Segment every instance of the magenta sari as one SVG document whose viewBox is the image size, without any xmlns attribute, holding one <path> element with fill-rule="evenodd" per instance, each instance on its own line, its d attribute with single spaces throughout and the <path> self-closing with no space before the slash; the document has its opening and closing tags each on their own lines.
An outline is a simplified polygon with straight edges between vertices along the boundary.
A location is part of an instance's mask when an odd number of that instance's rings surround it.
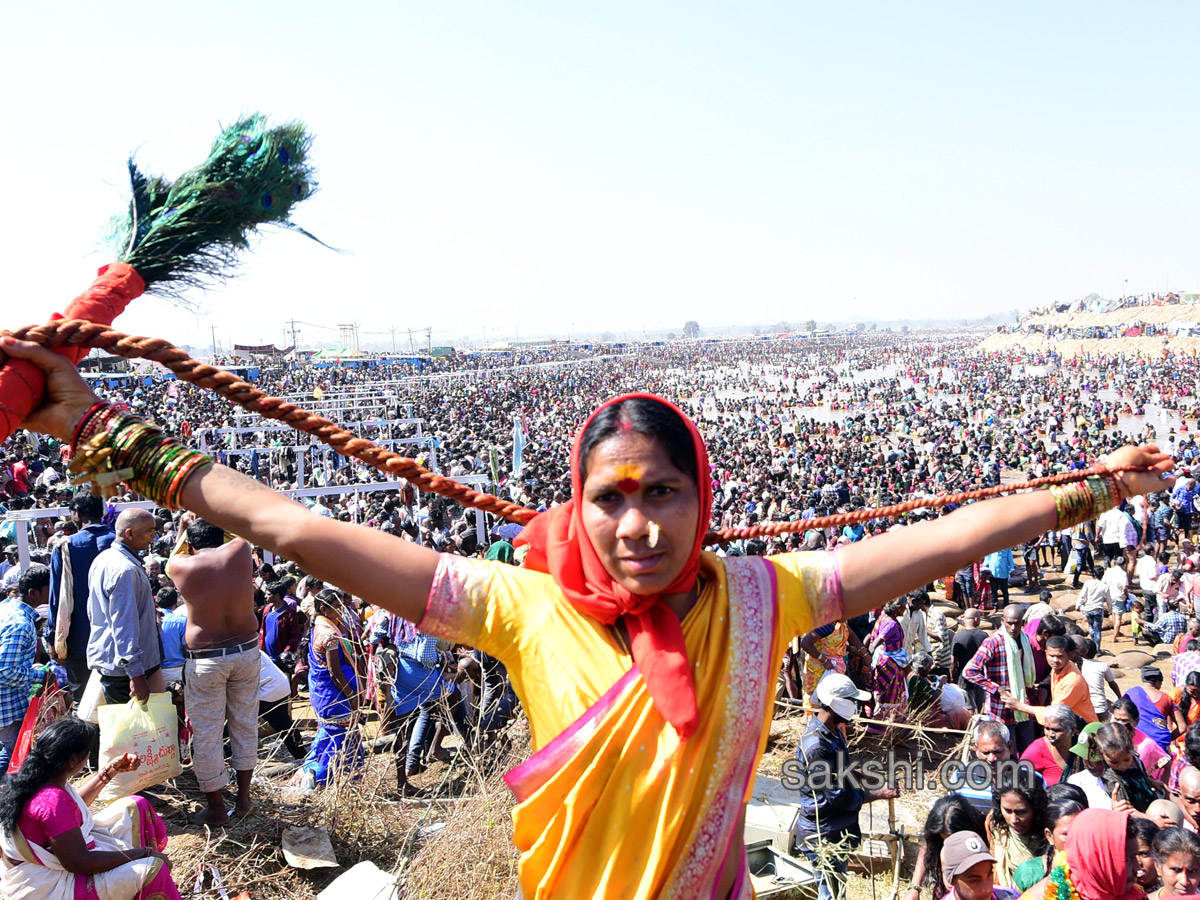
<svg viewBox="0 0 1200 900">
<path fill-rule="evenodd" d="M 182 899 L 162 859 L 150 857 L 129 862 L 104 872 L 88 875 L 66 871 L 52 849 L 39 843 L 19 824 L 11 835 L 0 829 L 0 847 L 4 851 L 3 872 L 0 876 L 0 894 L 7 900 L 170 900 Z M 68 785 L 66 792 L 79 809 L 76 821 L 90 850 L 125 850 L 144 847 L 162 852 L 167 846 L 166 825 L 144 798 L 134 795 L 114 802 L 93 816 L 75 790 Z M 63 823 L 35 817 L 37 824 L 59 833 Z M 47 791 L 62 791 L 49 785 L 29 800 L 28 810 Z"/>
</svg>

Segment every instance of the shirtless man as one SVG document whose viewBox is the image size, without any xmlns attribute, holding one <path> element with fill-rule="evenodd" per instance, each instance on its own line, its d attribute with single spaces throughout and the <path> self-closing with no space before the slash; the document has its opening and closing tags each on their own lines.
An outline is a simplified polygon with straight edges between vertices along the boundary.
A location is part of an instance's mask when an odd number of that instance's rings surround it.
<svg viewBox="0 0 1200 900">
<path fill-rule="evenodd" d="M 250 783 L 257 756 L 258 732 L 257 726 L 260 661 L 257 621 L 253 600 L 253 567 L 250 544 L 239 538 L 226 543 L 224 530 L 199 518 L 187 526 L 184 550 L 177 552 L 168 563 L 168 570 L 188 611 L 185 638 L 185 704 L 194 728 L 193 766 L 200 788 L 207 796 L 209 808 L 196 819 L 198 824 L 220 825 L 228 820 L 222 792 L 228 783 L 222 740 L 224 726 L 228 723 L 233 764 L 238 784 L 236 811 L 243 816 L 251 811 Z"/>
</svg>

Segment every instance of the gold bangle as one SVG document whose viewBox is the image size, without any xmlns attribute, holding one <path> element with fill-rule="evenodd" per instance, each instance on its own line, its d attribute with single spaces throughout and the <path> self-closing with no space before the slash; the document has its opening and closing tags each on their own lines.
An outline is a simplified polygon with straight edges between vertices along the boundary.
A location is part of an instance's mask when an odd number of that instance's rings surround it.
<svg viewBox="0 0 1200 900">
<path fill-rule="evenodd" d="M 71 484 L 91 482 L 94 495 L 107 497 L 117 493 L 122 481 L 135 491 L 169 509 L 178 509 L 182 488 L 192 474 L 212 464 L 211 458 L 185 447 L 156 426 L 134 415 L 116 412 L 110 405 L 94 412 L 79 430 L 70 471 L 77 476 Z"/>
<path fill-rule="evenodd" d="M 1086 480 L 1067 485 L 1053 485 L 1049 490 L 1054 500 L 1057 517 L 1056 531 L 1093 520 L 1101 513 L 1118 506 L 1120 502 L 1120 493 L 1116 486 L 1114 477 L 1110 474 L 1106 476 L 1089 476 Z"/>
</svg>

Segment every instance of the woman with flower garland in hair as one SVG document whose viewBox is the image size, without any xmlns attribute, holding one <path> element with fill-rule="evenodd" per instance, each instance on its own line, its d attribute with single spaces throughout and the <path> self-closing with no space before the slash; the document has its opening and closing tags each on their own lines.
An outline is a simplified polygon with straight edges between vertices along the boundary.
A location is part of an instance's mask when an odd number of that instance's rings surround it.
<svg viewBox="0 0 1200 900">
<path fill-rule="evenodd" d="M 95 727 L 71 715 L 47 726 L 39 735 L 19 771 L 0 790 L 0 846 L 2 850 L 0 896 L 12 900 L 180 900 L 165 854 L 167 835 L 165 825 L 143 797 L 124 797 L 94 814 L 88 809 L 114 774 L 137 769 L 141 762 L 131 753 L 117 759 L 77 786 L 70 782 L 87 764 Z"/>
<path fill-rule="evenodd" d="M 188 450 L 149 423 L 99 402 L 64 358 L 28 342 L 1 339 L 0 350 L 35 364 L 47 374 L 47 400 L 23 426 L 72 441 L 86 466 L 124 474 L 131 488 L 166 506 L 182 506 L 356 595 L 414 622 L 424 633 L 479 648 L 503 661 L 529 719 L 533 756 L 506 777 L 519 802 L 513 814 L 521 891 L 530 898 L 622 896 L 635 900 L 679 897 L 746 898 L 752 896 L 742 835 L 746 803 L 769 731 L 779 663 L 790 640 L 823 624 L 859 615 L 991 552 L 1092 517 L 1132 495 L 1162 489 L 1174 462 L 1155 448 L 1124 447 L 1104 459 L 1111 471 L 1067 485 L 967 505 L 953 514 L 822 552 L 727 558 L 703 550 L 713 510 L 712 473 L 700 431 L 676 406 L 648 394 L 632 394 L 606 402 L 588 418 L 574 442 L 571 463 L 572 498 L 532 520 L 518 540 L 529 549 L 525 568 L 441 554 L 350 523 L 312 515 L 286 497 Z"/>
<path fill-rule="evenodd" d="M 1063 850 L 1055 854 L 1049 874 L 1022 895 L 1020 900 L 1138 900 L 1146 895 L 1136 883 L 1138 867 L 1136 830 L 1128 813 L 1109 810 L 1086 809 L 1077 816 L 1067 834 Z"/>
</svg>

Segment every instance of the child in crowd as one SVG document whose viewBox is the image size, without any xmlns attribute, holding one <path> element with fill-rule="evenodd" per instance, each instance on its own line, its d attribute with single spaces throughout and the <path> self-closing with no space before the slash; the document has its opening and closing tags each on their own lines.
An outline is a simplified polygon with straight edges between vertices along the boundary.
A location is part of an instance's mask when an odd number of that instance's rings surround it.
<svg viewBox="0 0 1200 900">
<path fill-rule="evenodd" d="M 1097 731 L 1102 727 L 1102 723 L 1097 722 L 1088 724 L 1082 729 L 1078 741 L 1070 748 L 1070 752 L 1084 758 L 1084 768 L 1076 772 L 1067 779 L 1067 783 L 1081 788 L 1086 795 L 1089 808 L 1112 810 L 1112 796 L 1106 791 L 1102 776 L 1105 769 L 1105 762 L 1098 748 L 1095 737 Z"/>
<path fill-rule="evenodd" d="M 1040 780 L 1028 786 L 1019 781 L 997 788 L 994 793 L 993 808 L 984 822 L 989 839 L 991 853 L 995 856 L 996 866 L 995 875 L 1000 884 L 1012 884 L 1015 870 L 1024 862 L 1043 855 L 1047 848 L 1047 796 Z"/>
<path fill-rule="evenodd" d="M 1129 820 L 1137 841 L 1136 859 L 1137 863 L 1136 886 L 1149 893 L 1157 889 L 1162 884 L 1153 857 L 1153 841 L 1162 828 L 1171 827 L 1176 823 L 1165 825 L 1156 824 L 1152 816 L 1149 818 L 1133 817 Z M 1169 805 L 1181 813 L 1178 807 L 1166 800 L 1158 800 L 1151 804 L 1152 813 L 1156 804 Z"/>
<path fill-rule="evenodd" d="M 957 794 L 950 794 L 940 798 L 934 802 L 926 818 L 919 852 L 909 889 L 899 900 L 919 900 L 923 885 L 930 885 L 935 900 L 942 896 L 944 879 L 941 864 L 941 851 L 945 842 L 951 835 L 962 832 L 973 832 L 986 841 L 986 834 L 982 817 L 965 798 Z"/>
<path fill-rule="evenodd" d="M 1144 813 L 1152 802 L 1166 792 L 1162 785 L 1149 777 L 1141 760 L 1136 754 L 1129 729 L 1118 723 L 1103 724 L 1095 733 L 1094 740 L 1106 766 L 1100 776 L 1106 791 L 1114 798 L 1113 809 L 1122 809 L 1122 800 L 1139 813 Z"/>
<path fill-rule="evenodd" d="M 1147 623 L 1144 602 L 1139 598 L 1135 598 L 1131 601 L 1130 612 L 1130 625 L 1133 642 L 1136 646 L 1141 642 L 1145 627 Z M 1147 641 L 1153 646 L 1156 642 L 1152 640 Z"/>
</svg>

